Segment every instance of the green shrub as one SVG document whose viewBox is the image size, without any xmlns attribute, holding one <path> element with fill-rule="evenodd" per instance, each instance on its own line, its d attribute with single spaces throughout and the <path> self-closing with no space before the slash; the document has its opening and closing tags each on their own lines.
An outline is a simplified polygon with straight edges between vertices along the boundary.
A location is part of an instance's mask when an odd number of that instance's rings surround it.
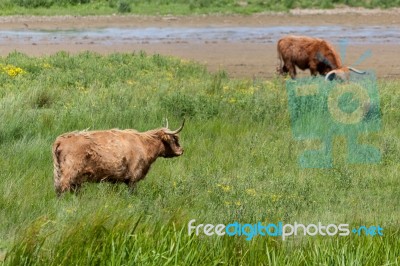
<svg viewBox="0 0 400 266">
<path fill-rule="evenodd" d="M 15 4 L 22 7 L 30 8 L 34 8 L 43 7 L 47 8 L 51 7 L 54 3 L 54 1 L 52 0 L 15 0 Z"/>
<path fill-rule="evenodd" d="M 130 13 L 131 11 L 131 7 L 129 3 L 124 1 L 121 1 L 118 6 L 118 12 L 121 13 Z"/>
</svg>

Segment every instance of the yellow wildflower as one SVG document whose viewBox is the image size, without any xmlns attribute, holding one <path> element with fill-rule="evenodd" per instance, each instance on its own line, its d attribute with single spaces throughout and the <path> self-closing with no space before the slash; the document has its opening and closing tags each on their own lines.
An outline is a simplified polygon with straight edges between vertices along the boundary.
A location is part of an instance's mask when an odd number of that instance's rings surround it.
<svg viewBox="0 0 400 266">
<path fill-rule="evenodd" d="M 236 101 L 236 99 L 232 97 L 232 98 L 229 99 L 229 103 L 235 103 Z"/>
<path fill-rule="evenodd" d="M 253 188 L 249 188 L 251 189 L 246 189 L 246 193 L 251 196 L 256 196 L 256 194 L 257 194 L 255 189 Z"/>
<path fill-rule="evenodd" d="M 224 192 L 227 192 L 231 190 L 233 188 L 231 186 L 222 184 L 217 184 L 217 186 L 221 188 Z"/>
<path fill-rule="evenodd" d="M 2 70 L 10 76 L 10 77 L 14 77 L 20 74 L 24 74 L 25 72 L 22 68 L 11 65 L 7 65 L 7 66 L 2 67 Z"/>
<path fill-rule="evenodd" d="M 277 202 L 275 201 L 281 200 L 279 199 L 283 196 L 279 195 L 273 194 L 271 198 L 272 198 L 272 202 Z"/>
</svg>

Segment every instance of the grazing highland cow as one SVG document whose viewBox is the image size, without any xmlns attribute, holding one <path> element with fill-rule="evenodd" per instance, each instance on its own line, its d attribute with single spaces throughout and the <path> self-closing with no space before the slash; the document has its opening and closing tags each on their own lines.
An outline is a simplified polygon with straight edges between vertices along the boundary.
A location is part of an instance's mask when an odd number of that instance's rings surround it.
<svg viewBox="0 0 400 266">
<path fill-rule="evenodd" d="M 365 73 L 353 68 L 343 66 L 340 58 L 331 44 L 326 41 L 321 39 L 302 36 L 287 36 L 280 39 L 277 46 L 278 56 L 280 60 L 280 65 L 277 71 L 281 74 L 289 73 L 293 80 L 296 76 L 296 66 L 302 70 L 310 69 L 311 75 L 315 76 L 319 73 L 321 75 L 326 75 L 326 80 L 331 80 L 335 78 L 339 78 L 343 80 L 347 80 L 349 76 L 349 72 L 352 71 L 361 74 Z"/>
<path fill-rule="evenodd" d="M 54 168 L 54 183 L 57 196 L 66 191 L 76 191 L 85 181 L 94 182 L 98 182 L 105 181 L 115 183 L 126 183 L 132 190 L 137 182 L 145 177 L 152 163 L 159 157 L 163 157 L 167 158 L 179 156 L 183 154 L 183 150 L 180 146 L 177 135 L 182 129 L 184 125 L 184 120 L 181 127 L 176 130 L 172 131 L 168 129 L 168 125 L 164 128 L 156 129 L 141 133 L 131 129 L 124 130 L 84 131 L 66 133 L 58 137 L 54 143 L 52 149 Z"/>
</svg>

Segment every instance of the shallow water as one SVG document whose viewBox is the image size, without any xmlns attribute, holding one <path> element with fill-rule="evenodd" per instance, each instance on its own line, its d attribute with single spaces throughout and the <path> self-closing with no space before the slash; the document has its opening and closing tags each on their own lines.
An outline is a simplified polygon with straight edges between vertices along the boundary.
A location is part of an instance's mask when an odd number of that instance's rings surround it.
<svg viewBox="0 0 400 266">
<path fill-rule="evenodd" d="M 297 27 L 289 26 L 278 26 L 274 27 L 214 27 L 192 28 L 114 28 L 71 30 L 48 31 L 38 30 L 4 30 L 0 31 L 0 43 L 6 43 L 12 41 L 22 44 L 27 43 L 37 44 L 43 42 L 50 43 L 93 43 L 105 45 L 109 45 L 125 43 L 143 43 L 188 42 L 192 43 L 199 42 L 216 42 L 220 41 L 227 42 L 270 43 L 274 43 L 281 37 L 288 34 L 313 36 L 327 39 L 335 43 L 343 39 L 352 44 L 400 44 L 400 31 L 397 27 L 383 26 L 347 27 L 339 26 L 320 26 L 316 27 L 302 26 Z"/>
</svg>

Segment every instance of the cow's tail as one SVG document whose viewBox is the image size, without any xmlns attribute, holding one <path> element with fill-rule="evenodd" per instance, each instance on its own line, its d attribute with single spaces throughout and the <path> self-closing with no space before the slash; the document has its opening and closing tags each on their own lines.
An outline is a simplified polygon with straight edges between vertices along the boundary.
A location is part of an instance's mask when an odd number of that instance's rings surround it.
<svg viewBox="0 0 400 266">
<path fill-rule="evenodd" d="M 278 41 L 277 49 L 277 53 L 279 62 L 276 66 L 276 70 L 277 74 L 283 74 L 283 67 L 284 65 L 282 55 L 280 49 L 280 41 Z"/>
<path fill-rule="evenodd" d="M 60 145 L 59 141 L 57 141 L 53 144 L 52 148 L 52 152 L 54 171 L 53 169 L 54 179 L 54 184 L 55 190 L 58 196 L 60 195 L 62 191 L 61 180 L 61 171 L 60 158 L 61 154 Z"/>
</svg>

